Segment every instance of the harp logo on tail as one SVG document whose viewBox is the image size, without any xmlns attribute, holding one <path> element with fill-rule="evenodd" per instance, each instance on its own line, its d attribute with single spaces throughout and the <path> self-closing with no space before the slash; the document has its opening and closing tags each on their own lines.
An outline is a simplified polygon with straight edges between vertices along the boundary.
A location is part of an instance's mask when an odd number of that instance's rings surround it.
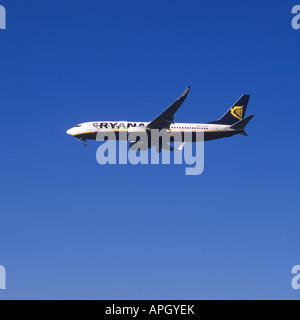
<svg viewBox="0 0 300 320">
<path fill-rule="evenodd" d="M 235 117 L 240 120 L 242 120 L 243 114 L 243 107 L 245 106 L 234 106 L 236 107 L 232 107 L 231 110 L 231 114 Z"/>
</svg>

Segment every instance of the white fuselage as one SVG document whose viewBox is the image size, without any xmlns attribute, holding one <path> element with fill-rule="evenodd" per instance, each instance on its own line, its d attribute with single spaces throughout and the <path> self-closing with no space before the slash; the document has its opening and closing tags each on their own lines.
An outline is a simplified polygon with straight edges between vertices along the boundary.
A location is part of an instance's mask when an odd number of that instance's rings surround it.
<svg viewBox="0 0 300 320">
<path fill-rule="evenodd" d="M 94 122 L 90 122 L 82 123 L 68 130 L 67 133 L 68 134 L 75 137 L 79 137 L 88 136 L 92 134 L 96 134 L 99 132 L 114 132 L 118 133 L 123 132 L 145 132 L 147 126 L 150 122 L 137 122 L 115 121 L 98 121 Z M 200 123 L 173 123 L 167 131 L 171 133 L 174 132 L 208 132 L 206 133 L 231 132 L 236 130 L 231 129 L 229 125 L 210 124 Z"/>
</svg>

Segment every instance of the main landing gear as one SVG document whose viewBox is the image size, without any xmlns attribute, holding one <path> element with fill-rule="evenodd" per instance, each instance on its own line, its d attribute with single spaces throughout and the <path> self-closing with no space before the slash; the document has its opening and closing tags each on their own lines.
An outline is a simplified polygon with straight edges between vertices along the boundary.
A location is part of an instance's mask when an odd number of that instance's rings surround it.
<svg viewBox="0 0 300 320">
<path fill-rule="evenodd" d="M 87 142 L 85 140 L 83 144 L 86 148 L 87 145 Z"/>
</svg>

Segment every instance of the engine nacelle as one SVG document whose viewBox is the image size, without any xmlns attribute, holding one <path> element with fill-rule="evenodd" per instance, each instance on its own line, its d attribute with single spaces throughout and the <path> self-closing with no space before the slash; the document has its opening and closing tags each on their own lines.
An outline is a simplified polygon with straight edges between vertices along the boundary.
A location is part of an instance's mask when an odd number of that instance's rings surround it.
<svg viewBox="0 0 300 320">
<path fill-rule="evenodd" d="M 138 140 L 140 141 L 130 141 L 130 149 L 134 151 L 139 151 L 137 150 L 145 151 L 149 149 L 148 141 L 142 141 Z"/>
<path fill-rule="evenodd" d="M 133 150 L 147 150 L 148 148 L 148 131 L 147 127 L 141 126 L 137 127 L 132 127 L 128 128 L 128 139 L 130 142 L 130 149 Z"/>
</svg>

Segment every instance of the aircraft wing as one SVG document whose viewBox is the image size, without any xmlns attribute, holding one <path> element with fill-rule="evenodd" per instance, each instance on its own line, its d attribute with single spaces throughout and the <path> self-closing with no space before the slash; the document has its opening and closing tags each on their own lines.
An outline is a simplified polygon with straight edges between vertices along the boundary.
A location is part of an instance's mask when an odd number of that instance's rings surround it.
<svg viewBox="0 0 300 320">
<path fill-rule="evenodd" d="M 179 98 L 170 106 L 163 112 L 161 114 L 148 124 L 147 128 L 152 129 L 169 129 L 171 124 L 173 123 L 174 117 L 175 114 L 186 98 L 188 93 L 190 89 L 190 87 L 188 87 L 185 91 L 180 98 Z"/>
</svg>

